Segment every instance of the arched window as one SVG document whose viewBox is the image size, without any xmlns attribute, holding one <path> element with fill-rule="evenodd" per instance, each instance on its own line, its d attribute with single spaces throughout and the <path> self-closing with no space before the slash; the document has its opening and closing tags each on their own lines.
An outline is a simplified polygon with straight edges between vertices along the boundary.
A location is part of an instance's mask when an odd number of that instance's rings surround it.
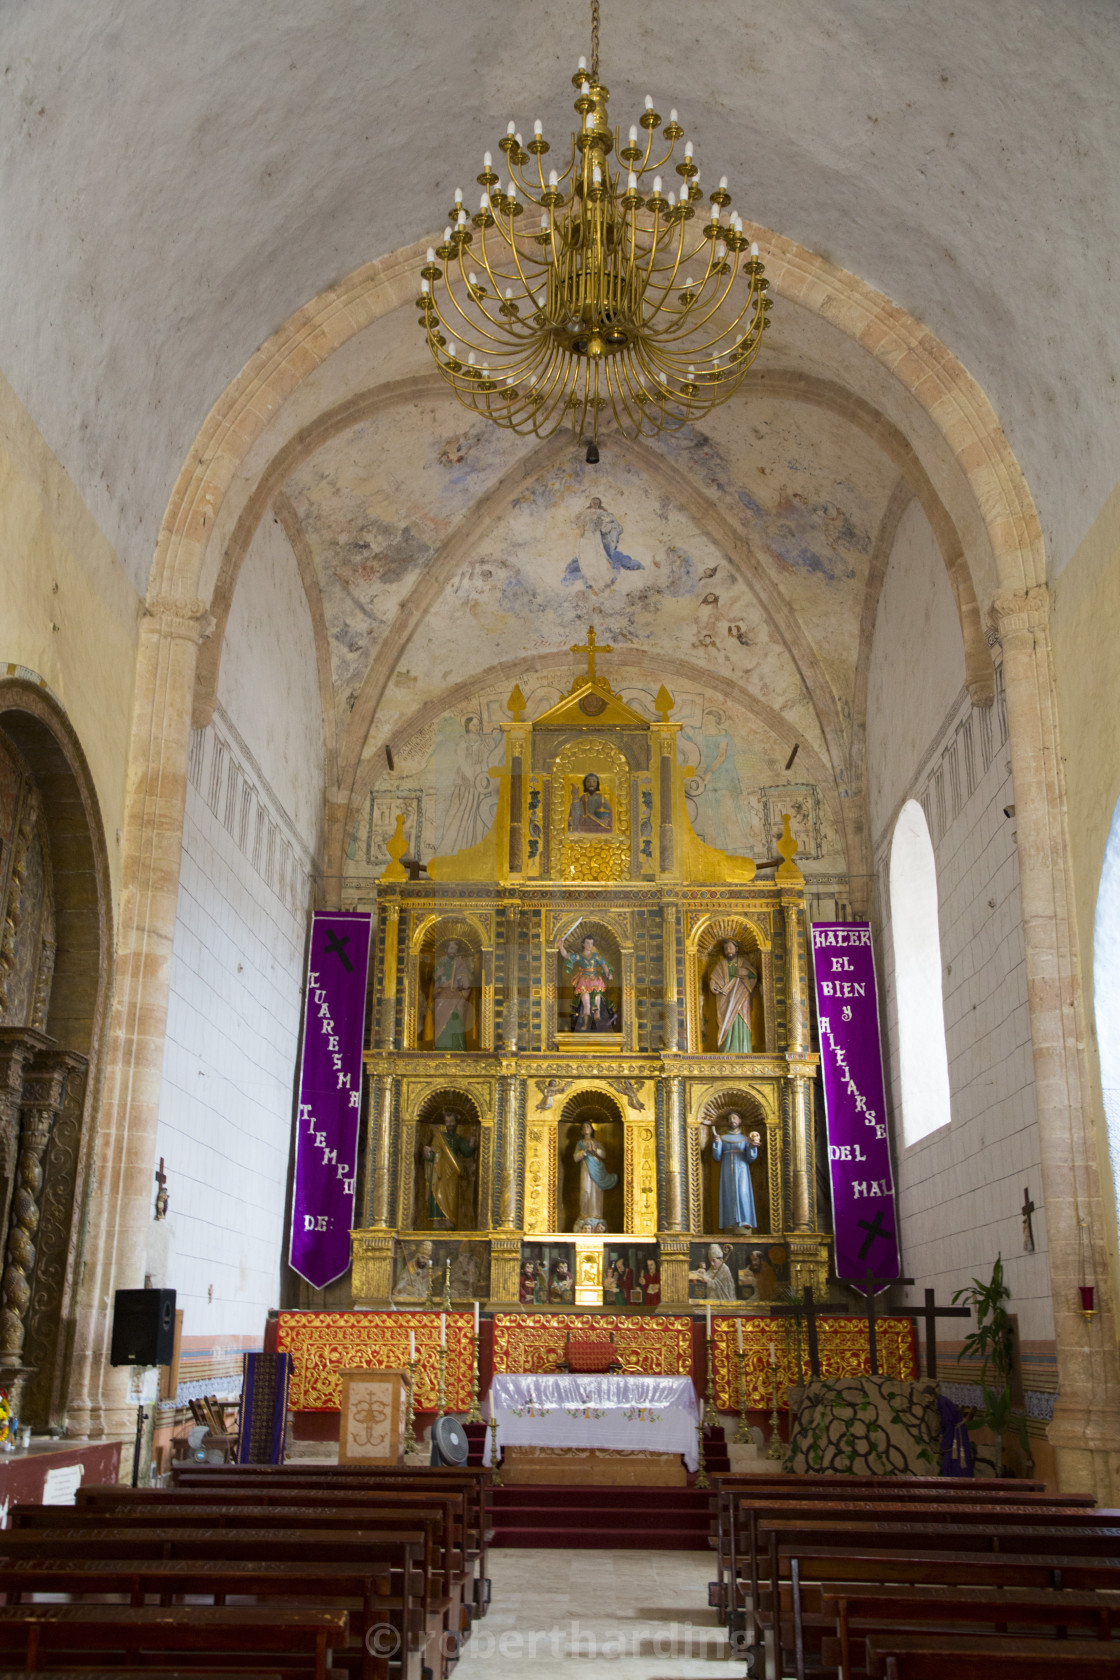
<svg viewBox="0 0 1120 1680">
<path fill-rule="evenodd" d="M 904 1142 L 910 1145 L 951 1120 L 950 1092 L 943 1005 L 936 865 L 925 814 L 916 800 L 905 803 L 895 826 L 890 855 L 890 906 L 894 953 Z"/>
<path fill-rule="evenodd" d="M 1095 1019 L 1104 1104 L 1115 1189 L 1120 1202 L 1120 805 L 1119 801 L 1114 811 L 1103 862 L 1095 916 L 1093 974 Z"/>
</svg>

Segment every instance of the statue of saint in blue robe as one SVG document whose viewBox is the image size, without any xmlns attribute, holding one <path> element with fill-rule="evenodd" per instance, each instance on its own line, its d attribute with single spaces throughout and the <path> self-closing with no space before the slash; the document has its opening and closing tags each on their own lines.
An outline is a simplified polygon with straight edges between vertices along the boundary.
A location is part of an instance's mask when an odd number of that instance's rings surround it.
<svg viewBox="0 0 1120 1680">
<path fill-rule="evenodd" d="M 759 1156 L 759 1147 L 737 1126 L 722 1135 L 715 1133 L 712 1140 L 712 1157 L 720 1164 L 719 1225 L 722 1230 L 755 1229 L 757 1218 L 750 1166 Z"/>
</svg>

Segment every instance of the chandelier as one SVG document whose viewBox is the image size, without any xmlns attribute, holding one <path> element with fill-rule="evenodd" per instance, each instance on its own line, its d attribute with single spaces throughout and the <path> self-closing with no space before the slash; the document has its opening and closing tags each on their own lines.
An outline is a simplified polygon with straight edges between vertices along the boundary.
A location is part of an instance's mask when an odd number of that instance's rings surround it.
<svg viewBox="0 0 1120 1680">
<path fill-rule="evenodd" d="M 599 79 L 599 2 L 592 0 L 591 61 L 581 57 L 573 79 L 579 122 L 566 171 L 544 166 L 550 148 L 538 119 L 527 145 L 512 120 L 498 147 L 506 162 L 505 182 L 485 152 L 478 209 L 472 213 L 457 189 L 440 245 L 428 248 L 417 306 L 435 364 L 463 404 L 513 432 L 548 437 L 566 422 L 588 443 L 588 460 L 597 460 L 600 420 L 632 438 L 682 427 L 733 396 L 757 354 L 771 305 L 762 263 L 731 203 L 724 176 L 704 206 L 692 141 L 674 162 L 684 132 L 673 109 L 664 128 L 650 95 L 626 142 L 609 124 L 607 87 Z"/>
</svg>

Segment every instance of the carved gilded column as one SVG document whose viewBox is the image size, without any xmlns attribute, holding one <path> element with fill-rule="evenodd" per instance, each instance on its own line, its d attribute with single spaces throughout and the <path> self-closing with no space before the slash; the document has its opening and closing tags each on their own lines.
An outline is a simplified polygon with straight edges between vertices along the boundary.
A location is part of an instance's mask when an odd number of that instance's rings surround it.
<svg viewBox="0 0 1120 1680">
<path fill-rule="evenodd" d="M 801 959 L 801 906 L 797 900 L 783 898 L 786 950 L 787 1038 L 787 1048 L 790 1053 L 797 1053 L 805 1048 L 805 1032 L 802 990 Z"/>
<path fill-rule="evenodd" d="M 668 1050 L 675 1050 L 678 1044 L 679 1030 L 679 1001 L 677 981 L 677 905 L 665 902 L 662 907 L 662 940 L 664 995 L 664 1012 L 662 1036 L 663 1047 Z"/>
<path fill-rule="evenodd" d="M 660 1229 L 666 1232 L 681 1232 L 689 1230 L 687 1167 L 687 1149 L 684 1104 L 684 1080 L 678 1075 L 671 1075 L 665 1081 L 665 1161 L 664 1165 L 665 1205 L 661 1210 Z"/>
<path fill-rule="evenodd" d="M 22 1386 L 31 1372 L 21 1363 L 34 1276 L 41 1211 L 44 1158 L 57 1114 L 63 1106 L 68 1078 L 72 1070 L 88 1065 L 84 1056 L 55 1047 L 39 1051 L 25 1071 L 22 1097 L 17 1174 L 7 1234 L 5 1263 L 0 1288 L 0 1366 L 15 1413 L 22 1414 Z"/>
<path fill-rule="evenodd" d="M 370 1164 L 367 1226 L 374 1229 L 389 1228 L 391 1209 L 391 1176 L 392 1134 L 395 1081 L 391 1075 L 383 1074 L 376 1079 L 370 1093 L 368 1114 L 367 1155 Z"/>
<path fill-rule="evenodd" d="M 501 1165 L 498 1201 L 498 1228 L 507 1231 L 521 1229 L 521 1166 L 523 1157 L 522 1126 L 519 1097 L 519 1082 L 516 1072 L 507 1065 L 499 1079 L 500 1122 L 501 1130 Z"/>
<path fill-rule="evenodd" d="M 1047 1438 L 1057 1451 L 1060 1485 L 1066 1491 L 1093 1491 L 1103 1505 L 1120 1500 L 1120 1361 L 1117 1349 L 1117 1314 L 1108 1261 L 1100 1160 L 1093 1129 L 1088 1071 L 1083 1050 L 1086 1028 L 1080 957 L 1073 918 L 1066 808 L 1050 635 L 1048 590 L 1043 586 L 997 593 L 991 607 L 1000 638 L 1013 778 L 1026 968 L 1051 1288 L 1060 1388 Z M 1090 1321 L 1081 1316 L 1077 1287 L 1084 1280 L 1097 1287 L 1097 1312 Z"/>
<path fill-rule="evenodd" d="M 171 959 L 177 912 L 195 678 L 199 641 L 214 629 L 206 601 L 169 595 L 146 600 L 139 626 L 125 811 L 121 844 L 121 891 L 117 927 L 115 986 L 106 1045 L 104 1091 L 91 1174 L 92 1187 L 80 1298 L 75 1313 L 75 1342 L 68 1410 L 70 1432 L 76 1435 L 129 1434 L 135 1426 L 135 1409 L 128 1398 L 128 1375 L 109 1366 L 112 1303 L 116 1288 L 142 1286 L 149 1233 L 152 1176 L 165 1049 Z"/>
<path fill-rule="evenodd" d="M 400 902 L 395 896 L 387 900 L 385 911 L 385 938 L 380 1000 L 381 1042 L 384 1049 L 393 1049 L 395 1042 L 396 1001 L 398 974 L 398 954 Z"/>
<path fill-rule="evenodd" d="M 815 1178 L 812 1141 L 813 1123 L 811 1086 L 808 1079 L 795 1073 L 788 1081 L 790 1134 L 792 1147 L 791 1180 L 792 1228 L 798 1231 L 815 1229 Z"/>
<path fill-rule="evenodd" d="M 20 1131 L 20 1111 L 23 1094 L 25 1070 L 36 1053 L 48 1049 L 53 1042 L 46 1034 L 27 1027 L 0 1027 L 0 1231 L 6 1231 L 11 1204 Z"/>
<path fill-rule="evenodd" d="M 519 984 L 519 936 L 520 904 L 516 899 L 504 900 L 505 924 L 505 973 L 504 982 L 501 1039 L 503 1051 L 507 1054 L 515 1054 L 518 1046 Z"/>
</svg>

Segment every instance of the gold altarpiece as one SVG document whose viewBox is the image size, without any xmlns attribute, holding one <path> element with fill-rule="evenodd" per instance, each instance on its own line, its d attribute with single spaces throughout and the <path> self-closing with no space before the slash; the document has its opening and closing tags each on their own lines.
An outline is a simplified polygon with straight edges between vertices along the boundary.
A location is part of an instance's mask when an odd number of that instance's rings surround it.
<svg viewBox="0 0 1120 1680">
<path fill-rule="evenodd" d="M 689 1299 L 690 1244 L 728 1241 L 717 1228 L 707 1127 L 735 1108 L 763 1140 L 752 1175 L 760 1223 L 751 1242 L 787 1256 L 790 1284 L 823 1286 L 830 1267 L 812 1089 L 818 1059 L 810 1047 L 804 882 L 787 818 L 774 879 L 757 879 L 755 862 L 708 847 L 688 820 L 671 696 L 661 687 L 653 721 L 634 710 L 597 671 L 593 631 L 584 650 L 588 665 L 559 704 L 528 722 L 519 687 L 510 695 L 495 822 L 479 845 L 430 862 L 426 878 L 410 879 L 401 819 L 379 887 L 359 1227 L 352 1233 L 354 1304 L 373 1307 L 422 1297 L 411 1271 L 417 1255 L 434 1257 L 427 1289 L 439 1300 L 446 1245 L 477 1258 L 452 1288 L 455 1299 L 476 1295 L 496 1307 L 518 1303 L 525 1245 L 573 1245 L 575 1305 L 603 1305 L 604 1254 L 627 1242 L 658 1245 L 661 1310 L 679 1310 Z M 724 940 L 734 938 L 757 973 L 750 1054 L 725 1054 L 717 1049 L 708 976 Z M 453 1228 L 426 1218 L 424 1146 L 447 1108 L 456 1113 L 472 1190 Z M 604 1203 L 609 1231 L 574 1232 L 570 1137 L 590 1114 L 620 1185 Z M 581 1030 L 556 944 L 577 927 L 611 969 L 597 1030 Z M 431 978 L 440 959 L 472 977 L 460 1048 L 435 1048 Z"/>
</svg>

